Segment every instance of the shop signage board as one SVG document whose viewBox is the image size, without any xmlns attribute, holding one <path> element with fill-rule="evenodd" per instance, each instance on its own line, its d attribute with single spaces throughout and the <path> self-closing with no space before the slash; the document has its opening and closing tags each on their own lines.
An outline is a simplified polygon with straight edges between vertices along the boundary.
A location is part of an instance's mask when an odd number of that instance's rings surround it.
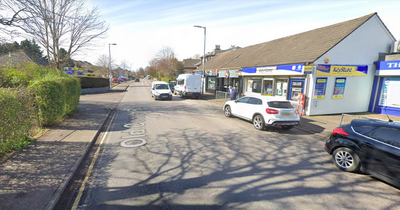
<svg viewBox="0 0 400 210">
<path fill-rule="evenodd" d="M 287 75 L 302 74 L 304 69 L 304 64 L 293 64 L 291 65 L 287 65 L 271 66 L 257 67 L 256 70 L 256 74 L 259 75 Z"/>
<path fill-rule="evenodd" d="M 304 74 L 312 74 L 314 67 L 315 66 L 305 66 L 304 69 Z"/>
<path fill-rule="evenodd" d="M 343 98 L 344 94 L 345 86 L 346 82 L 346 78 L 336 78 L 335 80 L 335 84 L 332 97 L 334 99 L 339 99 Z"/>
<path fill-rule="evenodd" d="M 400 60 L 396 60 L 392 61 L 384 61 L 376 62 L 376 71 L 375 75 L 380 76 L 400 76 Z"/>
<path fill-rule="evenodd" d="M 368 66 L 360 66 L 340 65 L 318 65 L 316 71 L 316 76 L 367 76 L 368 70 Z"/>
<path fill-rule="evenodd" d="M 328 78 L 326 77 L 318 77 L 320 78 L 316 78 L 316 81 L 314 95 L 314 99 L 325 99 L 325 95 L 327 83 Z"/>
</svg>

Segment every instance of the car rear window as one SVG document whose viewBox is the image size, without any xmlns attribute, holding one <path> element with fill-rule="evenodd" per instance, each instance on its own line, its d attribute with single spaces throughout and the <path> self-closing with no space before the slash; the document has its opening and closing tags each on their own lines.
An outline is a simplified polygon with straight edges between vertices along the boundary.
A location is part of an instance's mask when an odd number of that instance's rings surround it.
<svg viewBox="0 0 400 210">
<path fill-rule="evenodd" d="M 268 106 L 272 108 L 293 108 L 293 107 L 289 101 L 270 101 L 269 103 L 268 101 Z"/>
</svg>

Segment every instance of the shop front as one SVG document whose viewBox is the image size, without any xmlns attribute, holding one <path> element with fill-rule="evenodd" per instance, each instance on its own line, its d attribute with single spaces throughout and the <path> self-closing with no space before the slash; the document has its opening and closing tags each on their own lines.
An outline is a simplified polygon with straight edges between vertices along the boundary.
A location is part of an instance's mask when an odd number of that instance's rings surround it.
<svg viewBox="0 0 400 210">
<path fill-rule="evenodd" d="M 218 83 L 217 90 L 226 92 L 228 89 L 230 84 L 231 85 L 237 88 L 239 91 L 242 87 L 239 76 L 240 72 L 240 69 L 235 69 L 225 70 L 223 69 L 218 71 L 217 80 L 218 80 L 217 83 Z"/>
<path fill-rule="evenodd" d="M 369 111 L 376 113 L 392 115 L 396 116 L 400 116 L 400 60 L 394 60 L 392 61 L 384 61 L 376 62 L 376 67 L 374 83 L 374 87 L 371 96 Z"/>
<path fill-rule="evenodd" d="M 215 70 L 211 71 L 205 71 L 206 79 L 206 92 L 210 93 L 215 94 L 216 91 L 218 86 L 217 73 L 217 71 Z"/>
<path fill-rule="evenodd" d="M 241 75 L 243 79 L 243 89 L 240 89 L 244 95 L 256 95 L 271 96 L 278 97 L 282 99 L 297 101 L 299 94 L 305 92 L 305 86 L 306 76 L 304 73 L 304 64 L 293 64 L 291 65 L 270 66 L 258 67 L 242 68 Z"/>
<path fill-rule="evenodd" d="M 368 110 L 368 106 L 370 95 L 370 90 L 372 89 L 373 73 L 368 71 L 370 65 L 357 65 L 327 64 L 319 64 L 315 66 L 315 73 L 312 74 L 312 78 L 309 82 L 310 91 L 308 95 L 310 100 L 309 99 L 308 110 L 305 112 L 309 115 L 331 114 L 360 112 L 364 112 Z"/>
</svg>

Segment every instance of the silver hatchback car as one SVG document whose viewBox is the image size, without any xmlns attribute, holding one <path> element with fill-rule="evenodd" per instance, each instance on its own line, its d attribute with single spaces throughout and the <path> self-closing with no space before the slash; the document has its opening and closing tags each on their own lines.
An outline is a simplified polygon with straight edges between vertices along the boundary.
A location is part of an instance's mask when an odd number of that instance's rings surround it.
<svg viewBox="0 0 400 210">
<path fill-rule="evenodd" d="M 251 121 L 256 129 L 260 130 L 264 130 L 268 126 L 280 126 L 284 129 L 290 129 L 299 124 L 300 118 L 297 114 L 296 109 L 291 105 L 290 101 L 286 100 L 280 100 L 273 97 L 265 96 L 246 96 L 236 100 L 228 101 L 223 106 L 224 113 L 226 117 L 231 117 L 233 116 L 241 118 L 248 121 Z"/>
</svg>

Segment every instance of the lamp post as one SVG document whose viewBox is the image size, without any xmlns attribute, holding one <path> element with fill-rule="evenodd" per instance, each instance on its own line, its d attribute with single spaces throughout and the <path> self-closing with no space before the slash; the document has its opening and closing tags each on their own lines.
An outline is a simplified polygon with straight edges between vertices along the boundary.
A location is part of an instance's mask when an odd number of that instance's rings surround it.
<svg viewBox="0 0 400 210">
<path fill-rule="evenodd" d="M 196 25 L 193 27 L 202 28 L 204 29 L 204 43 L 203 58 L 202 67 L 203 65 L 203 70 L 202 75 L 203 79 L 202 84 L 203 82 L 202 87 L 203 85 L 202 90 L 202 94 L 204 94 L 205 90 L 205 61 L 206 57 L 205 56 L 206 40 L 206 27 L 201 26 L 197 25 Z"/>
<path fill-rule="evenodd" d="M 109 73 L 110 73 L 109 77 L 110 83 L 109 81 L 110 85 L 110 90 L 112 87 L 112 75 L 111 60 L 111 53 L 110 46 L 112 45 L 116 45 L 116 43 L 109 43 Z"/>
</svg>

